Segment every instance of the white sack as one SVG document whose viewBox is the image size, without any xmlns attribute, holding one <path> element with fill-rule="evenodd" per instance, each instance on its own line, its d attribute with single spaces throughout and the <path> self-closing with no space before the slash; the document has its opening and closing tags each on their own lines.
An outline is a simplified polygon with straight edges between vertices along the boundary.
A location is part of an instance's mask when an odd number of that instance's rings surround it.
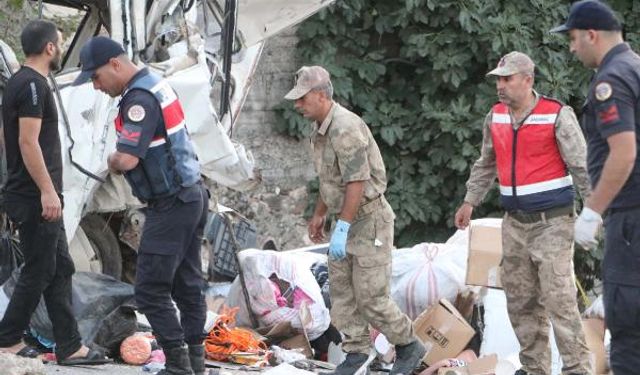
<svg viewBox="0 0 640 375">
<path fill-rule="evenodd" d="M 239 252 L 240 265 L 243 269 L 246 285 L 249 292 L 252 310 L 256 314 L 261 326 L 272 326 L 282 321 L 290 321 L 294 328 L 301 330 L 302 326 L 298 310 L 288 307 L 279 307 L 274 296 L 272 284 L 269 278 L 274 272 L 282 280 L 286 281 L 294 288 L 299 288 L 314 302 L 307 305 L 311 318 L 310 324 L 304 327 L 310 340 L 316 339 L 326 331 L 330 323 L 330 315 L 322 297 L 320 288 L 310 269 L 312 264 L 326 256 L 307 253 L 293 253 L 250 249 Z M 240 282 L 238 278 L 236 278 L 227 297 L 227 304 L 232 307 L 239 306 L 240 310 L 236 316 L 238 326 L 249 326 L 250 322 L 245 305 Z"/>
</svg>

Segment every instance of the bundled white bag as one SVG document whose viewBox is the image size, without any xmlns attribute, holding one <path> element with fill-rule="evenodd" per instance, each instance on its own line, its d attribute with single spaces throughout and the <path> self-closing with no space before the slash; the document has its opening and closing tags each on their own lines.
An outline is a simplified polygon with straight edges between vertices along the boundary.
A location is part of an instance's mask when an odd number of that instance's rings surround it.
<svg viewBox="0 0 640 375">
<path fill-rule="evenodd" d="M 394 250 L 392 264 L 392 284 L 391 291 L 392 297 L 402 311 L 413 320 L 426 309 L 442 298 L 453 301 L 460 290 L 464 288 L 464 283 L 466 268 L 467 246 L 432 243 L 422 243 L 410 248 Z"/>
<path fill-rule="evenodd" d="M 299 316 L 299 307 L 296 302 L 297 296 L 302 296 L 311 317 L 310 322 L 304 327 L 310 340 L 316 339 L 326 331 L 330 323 L 330 315 L 322 297 L 320 288 L 310 268 L 313 263 L 324 258 L 326 261 L 326 256 L 309 253 L 296 253 L 249 249 L 240 252 L 239 257 L 251 303 L 251 309 L 258 319 L 261 326 L 271 326 L 284 321 L 289 321 L 294 329 L 302 330 L 302 323 Z M 236 316 L 238 326 L 250 326 L 250 321 L 246 308 L 239 279 L 237 277 L 232 285 L 226 301 L 228 306 L 232 307 L 239 306 L 240 310 Z M 284 306 L 279 307 L 274 288 L 274 283 L 269 279 L 273 274 L 290 284 L 290 288 L 294 291 L 294 307 Z"/>
<path fill-rule="evenodd" d="M 456 231 L 445 243 L 422 243 L 409 248 L 395 250 L 393 254 L 392 277 L 392 297 L 403 312 L 413 319 L 440 299 L 445 298 L 453 303 L 457 294 L 466 288 L 465 282 L 468 255 L 469 229 Z M 486 218 L 473 220 L 471 225 L 500 226 L 502 219 Z"/>
</svg>

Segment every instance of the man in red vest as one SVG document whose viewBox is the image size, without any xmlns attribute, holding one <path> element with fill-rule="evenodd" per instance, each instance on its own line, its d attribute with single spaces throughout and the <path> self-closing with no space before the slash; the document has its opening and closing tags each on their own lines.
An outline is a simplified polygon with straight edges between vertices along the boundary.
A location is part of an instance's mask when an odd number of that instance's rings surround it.
<svg viewBox="0 0 640 375">
<path fill-rule="evenodd" d="M 573 110 L 556 100 L 541 95 L 534 90 L 534 62 L 522 52 L 511 52 L 503 57 L 488 75 L 495 76 L 499 100 L 485 118 L 483 130 L 483 143 L 480 157 L 473 166 L 467 184 L 467 193 L 463 203 L 455 214 L 455 225 L 462 230 L 469 225 L 473 208 L 481 202 L 498 176 L 501 203 L 506 211 L 502 225 L 503 257 L 500 276 L 506 296 L 510 319 L 521 347 L 520 356 L 522 367 L 515 375 L 536 374 L 551 374 L 549 335 L 551 324 L 563 363 L 563 374 L 592 374 L 591 367 L 577 303 L 573 269 L 574 237 L 574 212 L 575 184 L 584 200 L 590 194 L 586 166 L 586 144 Z"/>
</svg>

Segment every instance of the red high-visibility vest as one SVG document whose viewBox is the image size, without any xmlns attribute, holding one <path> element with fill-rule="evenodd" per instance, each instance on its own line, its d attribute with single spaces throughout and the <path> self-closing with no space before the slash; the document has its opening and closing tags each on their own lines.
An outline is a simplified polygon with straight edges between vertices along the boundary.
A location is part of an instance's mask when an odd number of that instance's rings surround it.
<svg viewBox="0 0 640 375">
<path fill-rule="evenodd" d="M 573 183 L 557 145 L 555 134 L 555 126 L 562 104 L 552 99 L 541 97 L 536 106 L 518 129 L 514 129 L 508 107 L 501 102 L 493 106 L 490 129 L 495 152 L 502 205 L 508 210 L 541 211 L 549 208 L 572 204 L 574 197 Z"/>
</svg>

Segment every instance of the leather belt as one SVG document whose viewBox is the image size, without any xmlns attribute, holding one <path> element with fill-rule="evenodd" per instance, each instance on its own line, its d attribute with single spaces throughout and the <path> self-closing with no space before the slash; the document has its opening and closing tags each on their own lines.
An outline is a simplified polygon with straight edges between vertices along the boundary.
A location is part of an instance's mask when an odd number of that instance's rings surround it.
<svg viewBox="0 0 640 375">
<path fill-rule="evenodd" d="M 552 218 L 574 214 L 574 208 L 571 204 L 571 206 L 556 207 L 540 212 L 507 211 L 508 215 L 514 219 L 522 223 L 535 223 L 541 221 L 548 220 Z"/>
</svg>

